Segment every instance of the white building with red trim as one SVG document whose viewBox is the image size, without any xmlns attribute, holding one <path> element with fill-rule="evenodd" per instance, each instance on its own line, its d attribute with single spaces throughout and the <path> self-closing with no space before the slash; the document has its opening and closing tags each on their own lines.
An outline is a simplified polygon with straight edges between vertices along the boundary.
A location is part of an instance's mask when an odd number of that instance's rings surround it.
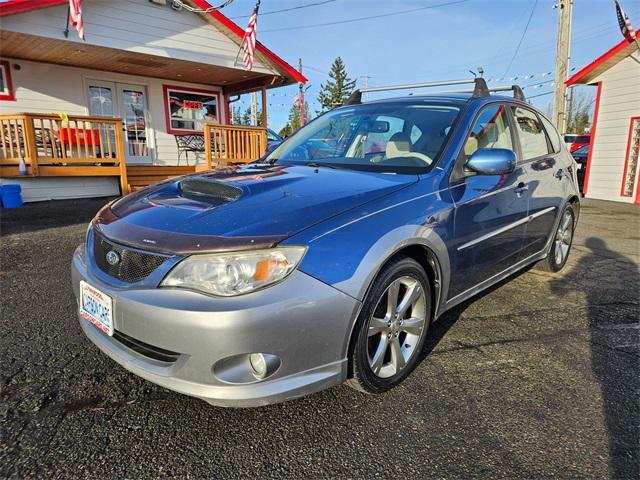
<svg viewBox="0 0 640 480">
<path fill-rule="evenodd" d="M 591 133 L 591 143 L 585 176 L 584 190 L 586 197 L 600 199 L 640 204 L 640 48 L 637 42 L 625 39 L 568 79 L 567 85 L 592 85 L 597 87 L 597 91 Z"/>
<path fill-rule="evenodd" d="M 85 41 L 81 40 L 73 28 L 65 35 L 68 19 L 68 0 L 9 0 L 0 4 L 0 116 L 20 112 L 122 118 L 124 125 L 124 148 L 127 166 L 176 166 L 179 148 L 175 135 L 202 134 L 204 123 L 230 124 L 229 105 L 240 94 L 258 91 L 262 94 L 263 119 L 266 120 L 266 90 L 307 81 L 298 71 L 258 41 L 251 72 L 244 67 L 240 51 L 244 30 L 218 10 L 194 12 L 175 8 L 171 0 L 83 0 L 82 5 Z M 26 201 L 119 194 L 117 179 L 98 176 L 68 176 L 64 178 L 42 178 L 45 169 L 40 169 L 40 178 L 18 178 L 5 175 L 4 183 L 21 183 Z M 211 5 L 203 0 L 184 0 L 185 4 L 198 9 L 207 9 Z M 0 176 L 17 168 L 4 165 L 0 148 Z"/>
</svg>

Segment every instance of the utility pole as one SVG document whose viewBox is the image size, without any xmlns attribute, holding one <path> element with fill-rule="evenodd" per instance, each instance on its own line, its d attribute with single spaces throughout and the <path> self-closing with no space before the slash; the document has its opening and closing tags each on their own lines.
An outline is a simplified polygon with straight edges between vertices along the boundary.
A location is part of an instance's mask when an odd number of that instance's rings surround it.
<svg viewBox="0 0 640 480">
<path fill-rule="evenodd" d="M 573 0 L 558 0 L 558 3 L 553 7 L 558 9 L 558 24 L 556 56 L 555 77 L 555 84 L 553 108 L 553 122 L 561 134 L 565 133 L 567 124 L 566 105 L 566 87 L 565 82 L 568 78 L 570 54 L 571 32 L 572 14 Z"/>
<path fill-rule="evenodd" d="M 305 98 L 304 85 L 300 81 L 299 86 L 299 102 L 300 124 L 301 127 L 305 125 Z M 299 58 L 299 71 L 302 75 L 302 60 L 303 59 Z"/>
<path fill-rule="evenodd" d="M 251 119 L 250 118 L 251 124 L 252 126 L 256 126 L 258 125 L 257 116 L 257 92 L 252 92 L 251 95 L 250 115 Z"/>
</svg>

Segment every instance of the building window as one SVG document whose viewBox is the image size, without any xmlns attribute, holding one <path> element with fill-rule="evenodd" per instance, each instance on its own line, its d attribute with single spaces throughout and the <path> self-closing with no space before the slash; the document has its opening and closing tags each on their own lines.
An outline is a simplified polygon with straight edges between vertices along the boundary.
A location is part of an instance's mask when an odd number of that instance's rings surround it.
<svg viewBox="0 0 640 480">
<path fill-rule="evenodd" d="M 638 167 L 640 151 L 640 117 L 632 117 L 630 125 L 623 179 L 621 195 L 626 197 L 630 197 L 633 195 L 638 173 Z"/>
<path fill-rule="evenodd" d="M 203 132 L 204 123 L 220 123 L 220 96 L 219 92 L 188 88 L 169 86 L 164 85 L 164 91 L 165 107 L 167 127 L 167 132 L 175 134 L 186 133 L 196 133 Z"/>
<path fill-rule="evenodd" d="M 8 61 L 2 60 L 0 62 L 0 100 L 8 100 L 12 101 L 15 100 L 14 92 L 12 82 L 11 76 L 10 65 Z"/>
</svg>

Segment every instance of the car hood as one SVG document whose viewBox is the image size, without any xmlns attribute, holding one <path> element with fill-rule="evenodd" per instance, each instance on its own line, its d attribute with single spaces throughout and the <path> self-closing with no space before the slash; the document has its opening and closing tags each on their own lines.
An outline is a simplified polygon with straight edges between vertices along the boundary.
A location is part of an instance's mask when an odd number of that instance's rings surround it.
<svg viewBox="0 0 640 480">
<path fill-rule="evenodd" d="M 138 246 L 154 246 L 158 249 L 175 252 L 253 248 L 274 244 L 310 226 L 398 190 L 418 180 L 417 175 L 400 175 L 305 166 L 265 165 L 252 165 L 186 176 L 170 180 L 132 194 L 114 203 L 108 212 L 102 212 L 97 218 L 98 227 L 110 238 Z"/>
</svg>

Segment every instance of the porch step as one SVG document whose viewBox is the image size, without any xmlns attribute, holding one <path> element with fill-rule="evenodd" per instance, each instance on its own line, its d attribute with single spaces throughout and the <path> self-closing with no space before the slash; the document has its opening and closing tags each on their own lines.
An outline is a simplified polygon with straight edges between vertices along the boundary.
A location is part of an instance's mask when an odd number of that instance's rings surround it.
<svg viewBox="0 0 640 480">
<path fill-rule="evenodd" d="M 196 166 L 186 166 L 182 167 L 172 166 L 127 166 L 127 178 L 130 191 L 134 191 L 147 186 L 173 177 L 194 173 L 196 170 Z"/>
</svg>

